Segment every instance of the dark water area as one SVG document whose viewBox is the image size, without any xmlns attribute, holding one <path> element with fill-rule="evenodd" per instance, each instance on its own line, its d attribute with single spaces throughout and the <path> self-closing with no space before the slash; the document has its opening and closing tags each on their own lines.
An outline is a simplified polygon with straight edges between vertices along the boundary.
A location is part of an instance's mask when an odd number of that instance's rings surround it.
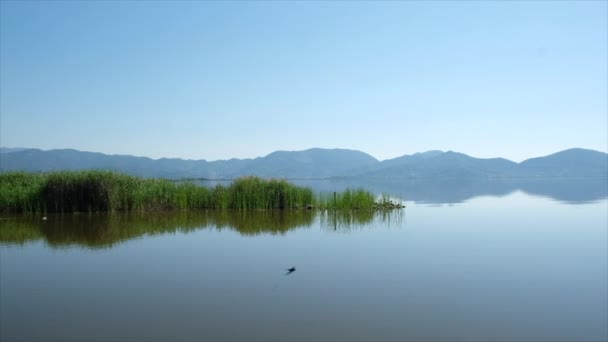
<svg viewBox="0 0 608 342">
<path fill-rule="evenodd" d="M 162 213 L 49 215 L 45 221 L 38 217 L 1 217 L 0 222 L 0 341 L 145 341 L 256 340 L 299 341 L 607 341 L 608 335 L 608 190 L 605 182 L 588 181 L 476 184 L 437 182 L 433 185 L 395 180 L 357 184 L 350 180 L 319 181 L 298 181 L 319 191 L 333 191 L 355 186 L 403 199 L 408 208 L 391 212 L 243 211 L 217 211 Z"/>
</svg>

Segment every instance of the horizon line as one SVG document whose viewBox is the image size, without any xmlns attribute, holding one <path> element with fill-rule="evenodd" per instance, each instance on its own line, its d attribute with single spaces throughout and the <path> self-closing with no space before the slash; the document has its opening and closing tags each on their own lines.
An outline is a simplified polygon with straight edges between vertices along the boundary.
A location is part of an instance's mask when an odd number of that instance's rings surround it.
<svg viewBox="0 0 608 342">
<path fill-rule="evenodd" d="M 497 157 L 481 158 L 462 152 L 451 150 L 429 150 L 421 152 L 417 152 L 410 154 L 404 154 L 393 158 L 383 159 L 381 160 L 374 156 L 364 151 L 360 150 L 336 147 L 332 148 L 314 147 L 299 150 L 276 150 L 261 156 L 250 158 L 237 158 L 235 157 L 224 159 L 209 160 L 205 159 L 197 159 L 174 157 L 161 157 L 157 158 L 146 156 L 127 154 L 106 153 L 97 151 L 80 150 L 73 148 L 54 148 L 48 149 L 24 147 L 16 147 L 0 146 L 0 149 L 38 150 L 45 152 L 67 150 L 88 153 L 95 153 L 110 156 L 122 156 L 138 158 L 144 158 L 152 160 L 174 159 L 188 161 L 198 161 L 213 162 L 235 160 L 253 160 L 267 157 L 271 154 L 278 152 L 289 152 L 287 153 L 303 152 L 313 150 L 340 150 L 358 152 L 363 153 L 375 159 L 376 161 L 381 162 L 418 154 L 437 151 L 443 153 L 459 153 L 477 159 L 504 159 L 518 164 L 527 160 L 549 156 L 558 153 L 570 150 L 577 150 L 575 149 L 593 151 L 608 154 L 608 151 L 602 151 L 588 148 L 578 147 L 573 147 L 543 155 L 528 158 L 518 162 L 502 157 Z"/>
</svg>

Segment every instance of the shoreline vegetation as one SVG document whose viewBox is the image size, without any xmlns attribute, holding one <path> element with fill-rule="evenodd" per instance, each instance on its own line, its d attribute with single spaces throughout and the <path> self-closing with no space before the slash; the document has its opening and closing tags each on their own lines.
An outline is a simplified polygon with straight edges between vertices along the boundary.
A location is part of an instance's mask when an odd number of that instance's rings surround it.
<svg viewBox="0 0 608 342">
<path fill-rule="evenodd" d="M 177 182 L 167 179 L 150 179 L 137 177 L 110 171 L 89 170 L 85 171 L 61 171 L 45 173 L 15 172 L 0 173 L 0 212 L 6 214 L 30 214 L 96 212 L 124 212 L 219 209 L 253 210 L 388 210 L 404 208 L 403 204 L 393 202 L 387 194 L 378 198 L 371 192 L 361 189 L 350 189 L 340 192 L 315 194 L 311 188 L 297 186 L 284 180 L 272 179 L 268 180 L 257 177 L 248 177 L 238 178 L 228 185 L 218 185 L 207 187 L 188 182 Z"/>
</svg>

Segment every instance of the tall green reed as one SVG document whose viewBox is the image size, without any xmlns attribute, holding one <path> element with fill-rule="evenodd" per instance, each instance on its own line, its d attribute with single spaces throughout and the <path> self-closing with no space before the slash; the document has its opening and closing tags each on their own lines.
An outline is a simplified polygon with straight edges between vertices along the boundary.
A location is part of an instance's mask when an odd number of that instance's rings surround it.
<svg viewBox="0 0 608 342">
<path fill-rule="evenodd" d="M 248 177 L 237 179 L 227 186 L 219 185 L 211 188 L 197 185 L 191 182 L 176 182 L 165 179 L 145 179 L 109 171 L 90 170 L 86 171 L 62 171 L 46 173 L 36 173 L 16 172 L 0 173 L 0 213 L 49 213 L 147 211 L 208 209 L 235 209 L 239 210 L 315 208 L 337 210 L 358 210 L 375 209 L 378 205 L 373 194 L 362 189 L 344 191 L 339 193 L 315 195 L 311 189 L 294 185 L 282 180 Z"/>
</svg>

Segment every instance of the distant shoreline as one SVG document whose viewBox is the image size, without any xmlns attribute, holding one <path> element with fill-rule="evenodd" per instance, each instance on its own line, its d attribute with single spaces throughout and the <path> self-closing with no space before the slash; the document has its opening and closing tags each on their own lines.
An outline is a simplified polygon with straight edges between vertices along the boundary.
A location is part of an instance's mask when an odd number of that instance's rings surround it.
<svg viewBox="0 0 608 342">
<path fill-rule="evenodd" d="M 125 155 L 110 155 L 69 149 L 44 151 L 37 149 L 15 149 L 0 148 L 0 171 L 5 172 L 13 171 L 44 172 L 66 170 L 109 170 L 147 178 L 181 179 L 201 181 L 229 181 L 248 176 L 294 180 L 342 179 L 354 177 L 372 179 L 494 179 L 583 178 L 608 177 L 608 154 L 598 151 L 576 148 L 565 150 L 546 156 L 528 159 L 518 163 L 502 158 L 477 158 L 458 152 L 429 151 L 380 161 L 368 154 L 357 150 L 337 149 L 311 149 L 300 151 L 278 151 L 253 159 L 235 159 L 211 161 L 170 158 L 155 159 Z"/>
</svg>

